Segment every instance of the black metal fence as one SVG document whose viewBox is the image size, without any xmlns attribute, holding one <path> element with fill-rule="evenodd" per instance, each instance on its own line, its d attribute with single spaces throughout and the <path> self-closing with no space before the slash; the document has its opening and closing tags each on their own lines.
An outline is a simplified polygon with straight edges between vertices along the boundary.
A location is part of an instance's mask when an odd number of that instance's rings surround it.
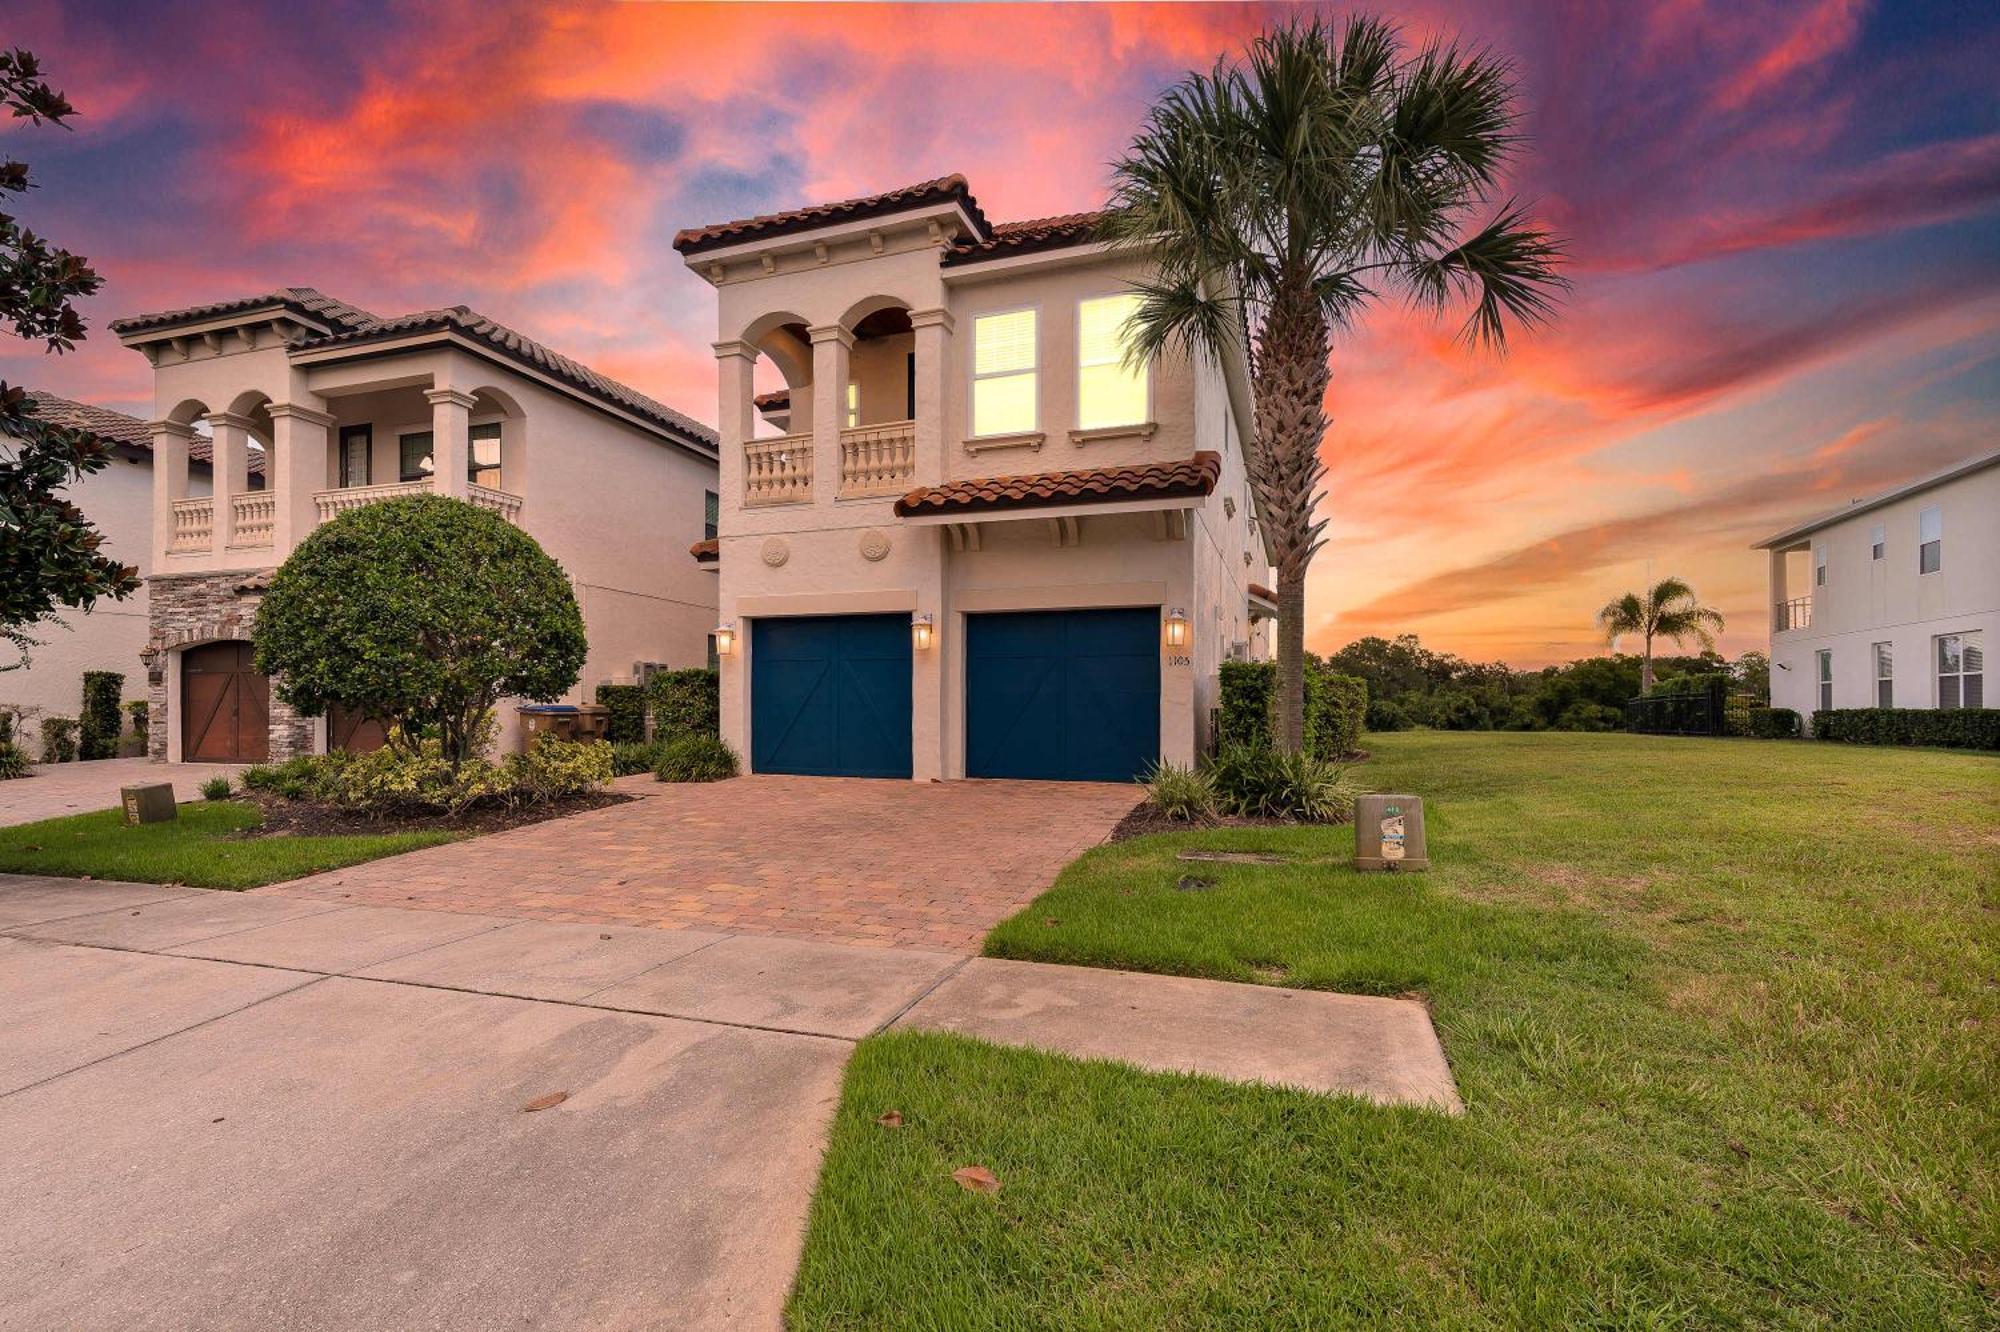
<svg viewBox="0 0 2000 1332">
<path fill-rule="evenodd" d="M 1665 691 L 1628 700 L 1625 706 L 1626 728 L 1630 733 L 1717 736 L 1727 735 L 1725 717 L 1729 684 L 1724 678 L 1711 678 L 1696 683 L 1692 688 Z"/>
</svg>

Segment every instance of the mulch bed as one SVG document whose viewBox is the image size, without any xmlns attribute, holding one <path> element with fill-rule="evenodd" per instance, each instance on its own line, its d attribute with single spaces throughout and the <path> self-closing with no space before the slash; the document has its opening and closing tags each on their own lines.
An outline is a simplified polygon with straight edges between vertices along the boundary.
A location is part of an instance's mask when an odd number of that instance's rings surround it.
<svg viewBox="0 0 2000 1332">
<path fill-rule="evenodd" d="M 1344 824 L 1306 824 L 1290 820 L 1233 816 L 1216 816 L 1197 822 L 1171 819 L 1150 803 L 1142 802 L 1121 820 L 1111 832 L 1108 841 L 1114 843 L 1160 833 L 1183 832 L 1214 828 L 1269 828 L 1336 827 Z"/>
<path fill-rule="evenodd" d="M 291 801 L 263 792 L 247 792 L 241 797 L 258 805 L 264 817 L 261 826 L 237 834 L 241 838 L 375 834 L 437 830 L 465 834 L 487 834 L 626 803 L 638 797 L 610 791 L 599 791 L 557 802 L 516 807 L 495 806 L 477 807 L 455 816 L 420 814 L 370 816 L 311 801 Z"/>
</svg>

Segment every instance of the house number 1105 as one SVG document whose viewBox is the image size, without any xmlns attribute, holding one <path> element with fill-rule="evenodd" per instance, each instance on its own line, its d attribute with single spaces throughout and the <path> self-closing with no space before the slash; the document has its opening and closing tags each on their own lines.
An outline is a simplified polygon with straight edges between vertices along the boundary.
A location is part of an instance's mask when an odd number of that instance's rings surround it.
<svg viewBox="0 0 2000 1332">
<path fill-rule="evenodd" d="M 1167 658 L 1167 665 L 1171 667 L 1190 667 L 1192 663 L 1191 655 L 1181 654 L 1169 654 Z"/>
</svg>

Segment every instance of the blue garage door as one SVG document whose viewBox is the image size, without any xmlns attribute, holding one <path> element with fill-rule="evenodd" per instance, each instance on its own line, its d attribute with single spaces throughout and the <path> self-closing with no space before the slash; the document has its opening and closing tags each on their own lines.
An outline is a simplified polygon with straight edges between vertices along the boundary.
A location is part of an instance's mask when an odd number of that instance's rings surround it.
<svg viewBox="0 0 2000 1332">
<path fill-rule="evenodd" d="M 753 772 L 905 778 L 911 776 L 911 645 L 908 615 L 754 619 L 749 663 L 752 676 L 751 765 Z"/>
<path fill-rule="evenodd" d="M 990 614 L 968 616 L 967 705 L 967 770 L 968 776 L 1121 781 L 1140 775 L 1159 755 L 1159 613 L 1156 607 L 1128 609 Z"/>
</svg>

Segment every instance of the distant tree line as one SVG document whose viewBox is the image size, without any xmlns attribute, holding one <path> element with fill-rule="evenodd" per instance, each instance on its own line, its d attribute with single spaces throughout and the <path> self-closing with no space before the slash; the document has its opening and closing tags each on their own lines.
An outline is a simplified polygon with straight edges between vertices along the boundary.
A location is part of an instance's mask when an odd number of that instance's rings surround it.
<svg viewBox="0 0 2000 1332">
<path fill-rule="evenodd" d="M 1609 731 L 1623 729 L 1623 704 L 1642 693 L 1643 659 L 1638 655 L 1616 653 L 1533 670 L 1516 670 L 1502 662 L 1480 663 L 1424 648 L 1415 634 L 1389 639 L 1371 636 L 1354 641 L 1325 660 L 1330 670 L 1364 679 L 1368 687 L 1367 729 L 1379 731 L 1421 726 L 1453 730 Z M 1757 707 L 1769 702 L 1769 665 L 1765 653 L 1749 651 L 1731 663 L 1718 653 L 1706 651 L 1697 655 L 1653 657 L 1654 689 L 1665 689 L 1684 677 L 1728 672 L 1737 693 Z"/>
</svg>

